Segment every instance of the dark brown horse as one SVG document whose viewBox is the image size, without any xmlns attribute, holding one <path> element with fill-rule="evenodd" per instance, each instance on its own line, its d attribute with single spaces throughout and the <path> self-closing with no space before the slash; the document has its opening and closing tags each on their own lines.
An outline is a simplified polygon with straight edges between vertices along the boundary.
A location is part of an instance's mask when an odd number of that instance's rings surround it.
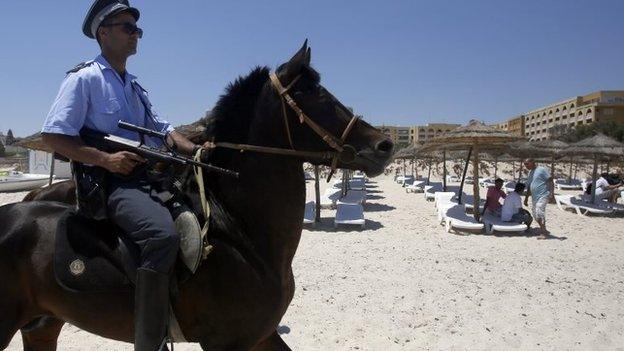
<svg viewBox="0 0 624 351">
<path fill-rule="evenodd" d="M 240 172 L 240 180 L 212 173 L 204 176 L 212 212 L 209 236 L 214 249 L 193 276 L 181 286 L 173 307 L 185 338 L 191 342 L 199 342 L 203 350 L 289 350 L 275 330 L 289 305 L 295 289 L 291 264 L 300 239 L 305 198 L 304 161 L 329 165 L 332 160 L 238 151 L 218 148 L 210 156 L 210 163 Z M 25 350 L 54 350 L 62 325 L 69 322 L 85 330 L 105 337 L 128 342 L 133 342 L 133 292 L 83 293 L 69 291 L 61 287 L 54 278 L 53 265 L 55 231 L 59 218 L 72 206 L 58 202 L 32 201 L 0 207 L 0 272 L 3 282 L 0 286 L 0 348 L 4 349 L 17 331 L 21 329 Z M 212 140 L 290 149 L 290 139 L 295 149 L 316 152 L 333 150 L 305 124 L 301 124 L 293 108 L 283 109 L 280 95 L 271 83 L 268 68 L 259 68 L 230 85 L 217 104 L 213 117 L 205 121 L 205 133 L 194 137 L 196 142 Z M 288 92 L 306 115 L 339 139 L 351 119 L 350 112 L 319 84 L 319 74 L 310 67 L 310 49 L 305 45 L 290 61 L 277 68 L 277 78 L 285 86 L 296 80 Z M 338 161 L 337 167 L 363 170 L 370 176 L 380 175 L 391 156 L 393 145 L 389 139 L 365 122 L 358 120 L 344 141 L 355 149 L 355 159 Z M 289 131 L 285 128 L 284 111 L 288 114 Z M 55 195 L 65 197 L 68 193 L 66 188 Z M 52 199 L 52 193 L 35 198 Z"/>
</svg>

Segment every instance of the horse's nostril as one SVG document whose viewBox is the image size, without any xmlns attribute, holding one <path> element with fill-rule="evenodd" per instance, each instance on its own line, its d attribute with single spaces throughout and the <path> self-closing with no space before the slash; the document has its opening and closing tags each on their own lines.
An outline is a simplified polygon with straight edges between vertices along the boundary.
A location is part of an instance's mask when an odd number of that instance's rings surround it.
<svg viewBox="0 0 624 351">
<path fill-rule="evenodd" d="M 376 151 L 386 153 L 390 153 L 393 149 L 394 146 L 391 140 L 387 139 L 386 139 L 377 143 L 375 147 Z"/>
</svg>

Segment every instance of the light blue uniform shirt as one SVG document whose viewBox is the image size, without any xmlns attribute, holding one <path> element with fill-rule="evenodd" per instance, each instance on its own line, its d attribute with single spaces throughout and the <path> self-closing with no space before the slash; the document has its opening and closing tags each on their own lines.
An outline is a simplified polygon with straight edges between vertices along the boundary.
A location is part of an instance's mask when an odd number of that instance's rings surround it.
<svg viewBox="0 0 624 351">
<path fill-rule="evenodd" d="M 534 169 L 530 171 L 527 182 L 530 188 L 532 199 L 534 203 L 541 198 L 550 196 L 548 184 L 550 176 L 548 170 L 544 167 L 539 166 Z"/>
<path fill-rule="evenodd" d="M 137 133 L 121 129 L 117 125 L 120 120 L 143 127 L 163 132 L 170 132 L 174 130 L 169 123 L 158 118 L 151 105 L 147 93 L 136 81 L 136 77 L 126 72 L 125 82 L 103 56 L 99 55 L 85 67 L 75 72 L 69 73 L 65 78 L 43 125 L 42 132 L 74 136 L 79 135 L 81 129 L 85 127 L 105 133 L 137 141 L 139 140 Z M 161 145 L 152 138 L 149 143 L 152 147 Z M 147 114 L 144 105 L 149 109 Z"/>
</svg>

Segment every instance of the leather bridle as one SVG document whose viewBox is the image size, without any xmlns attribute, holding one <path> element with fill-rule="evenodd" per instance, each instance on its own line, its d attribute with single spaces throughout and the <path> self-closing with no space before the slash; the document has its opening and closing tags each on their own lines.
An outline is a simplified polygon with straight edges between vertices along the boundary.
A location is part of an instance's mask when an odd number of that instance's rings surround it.
<svg viewBox="0 0 624 351">
<path fill-rule="evenodd" d="M 286 135 L 291 149 L 278 148 L 254 145 L 219 142 L 213 143 L 215 147 L 220 147 L 240 150 L 241 152 L 248 151 L 281 155 L 288 156 L 295 156 L 325 159 L 332 159 L 331 166 L 331 170 L 328 179 L 329 180 L 335 171 L 339 160 L 344 163 L 348 164 L 354 161 L 357 155 L 357 152 L 354 147 L 346 143 L 346 139 L 359 119 L 358 116 L 353 115 L 339 139 L 308 117 L 291 97 L 289 91 L 300 78 L 300 74 L 292 80 L 288 86 L 284 87 L 275 73 L 271 72 L 269 75 L 272 86 L 280 96 Z M 313 151 L 301 151 L 295 149 L 291 134 L 286 104 L 297 114 L 300 124 L 304 123 L 325 141 L 334 151 L 317 152 Z"/>
</svg>

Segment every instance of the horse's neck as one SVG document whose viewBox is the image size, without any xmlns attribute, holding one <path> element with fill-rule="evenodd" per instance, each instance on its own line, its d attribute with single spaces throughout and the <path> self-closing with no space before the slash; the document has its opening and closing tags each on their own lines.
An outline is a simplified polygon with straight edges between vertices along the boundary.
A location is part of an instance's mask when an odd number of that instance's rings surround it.
<svg viewBox="0 0 624 351">
<path fill-rule="evenodd" d="M 257 155 L 249 155 L 241 165 L 241 178 L 237 181 L 228 181 L 226 186 L 235 186 L 228 190 L 228 206 L 236 211 L 235 215 L 244 223 L 245 234 L 252 242 L 256 252 L 269 266 L 280 274 L 290 274 L 290 266 L 299 242 L 302 224 L 302 219 L 305 202 L 305 181 L 303 175 L 302 166 L 300 162 L 273 156 Z"/>
</svg>

